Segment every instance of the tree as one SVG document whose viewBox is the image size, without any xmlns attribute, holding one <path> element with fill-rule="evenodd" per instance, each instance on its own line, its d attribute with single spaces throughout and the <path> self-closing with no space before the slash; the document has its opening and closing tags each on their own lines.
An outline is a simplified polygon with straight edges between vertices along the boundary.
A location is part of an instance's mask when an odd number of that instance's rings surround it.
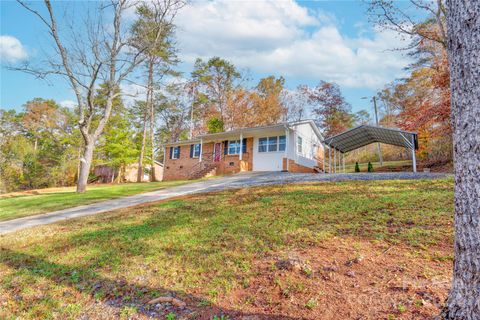
<svg viewBox="0 0 480 320">
<path fill-rule="evenodd" d="M 235 83 L 241 76 L 232 63 L 218 57 L 214 57 L 205 62 L 200 59 L 196 60 L 191 76 L 196 85 L 195 94 L 195 104 L 203 109 L 203 114 L 209 114 L 218 118 L 225 123 L 228 98 L 234 89 Z"/>
<path fill-rule="evenodd" d="M 304 85 L 299 85 L 295 90 L 291 91 L 285 91 L 283 97 L 283 103 L 287 110 L 286 109 L 285 121 L 298 121 L 304 119 L 309 114 L 308 91 L 309 93 L 308 87 Z"/>
<path fill-rule="evenodd" d="M 155 0 L 141 3 L 137 8 L 138 19 L 134 24 L 132 28 L 134 36 L 133 39 L 134 46 L 145 56 L 145 67 L 147 72 L 146 91 L 146 107 L 145 112 L 149 113 L 150 126 L 151 162 L 151 181 L 155 181 L 155 123 L 156 117 L 154 103 L 154 89 L 165 75 L 173 73 L 171 67 L 178 62 L 172 40 L 174 27 L 172 21 L 180 7 L 184 5 L 184 1 L 180 0 Z M 142 146 L 138 166 L 137 182 L 140 182 L 143 175 L 143 156 L 144 156 L 147 115 L 145 113 Z"/>
<path fill-rule="evenodd" d="M 224 125 L 223 121 L 217 118 L 212 118 L 207 121 L 207 127 L 208 133 L 214 133 L 223 132 L 224 130 Z"/>
<path fill-rule="evenodd" d="M 469 319 L 480 319 L 480 156 L 480 85 L 480 26 L 480 2 L 464 0 L 448 0 L 447 28 L 448 32 L 448 51 L 449 57 L 454 153 L 455 184 L 454 193 L 454 218 L 455 222 L 454 263 L 452 284 L 445 307 L 442 313 L 444 319 L 464 320 Z"/>
<path fill-rule="evenodd" d="M 416 0 L 410 0 L 410 6 L 405 6 L 401 2 L 390 0 L 374 0 L 369 2 L 369 7 L 367 13 L 372 21 L 381 28 L 393 30 L 414 40 L 410 47 L 415 49 L 423 40 L 434 41 L 446 49 L 446 31 L 445 6 L 443 0 L 432 1 Z M 415 19 L 419 16 L 421 17 L 424 15 L 418 15 L 419 10 L 429 14 L 429 19 L 425 21 L 419 21 Z"/>
<path fill-rule="evenodd" d="M 284 89 L 285 79 L 282 77 L 276 78 L 272 76 L 261 79 L 255 89 L 254 101 L 253 102 L 255 125 L 266 125 L 278 123 L 285 115 L 287 110 L 282 100 Z"/>
<path fill-rule="evenodd" d="M 315 88 L 303 87 L 308 98 L 309 103 L 311 106 L 312 112 L 317 118 L 317 120 L 322 128 L 325 136 L 331 136 L 342 132 L 352 127 L 354 118 L 351 113 L 351 106 L 346 101 L 342 94 L 338 85 L 337 84 L 321 81 Z"/>
<path fill-rule="evenodd" d="M 43 77 L 54 75 L 65 77 L 76 95 L 79 117 L 78 124 L 83 140 L 84 145 L 80 159 L 80 167 L 77 185 L 77 192 L 85 192 L 96 142 L 102 134 L 111 114 L 114 100 L 121 94 L 117 89 L 144 59 L 142 52 L 149 48 L 138 50 L 132 50 L 130 33 L 123 17 L 125 11 L 131 4 L 126 0 L 113 0 L 107 5 L 100 3 L 95 18 L 91 16 L 84 20 L 78 17 L 78 12 L 75 12 L 76 16 L 64 17 L 65 21 L 72 23 L 71 33 L 68 38 L 60 31 L 65 29 L 58 26 L 55 12 L 49 0 L 44 1 L 47 14 L 45 15 L 31 6 L 22 1 L 18 0 L 21 5 L 36 16 L 46 27 L 56 49 L 57 55 L 50 56 L 45 64 L 47 68 L 38 67 L 34 68 L 27 65 L 17 69 Z M 95 94 L 98 84 L 105 84 L 106 94 L 105 108 L 101 108 L 95 104 Z"/>
</svg>

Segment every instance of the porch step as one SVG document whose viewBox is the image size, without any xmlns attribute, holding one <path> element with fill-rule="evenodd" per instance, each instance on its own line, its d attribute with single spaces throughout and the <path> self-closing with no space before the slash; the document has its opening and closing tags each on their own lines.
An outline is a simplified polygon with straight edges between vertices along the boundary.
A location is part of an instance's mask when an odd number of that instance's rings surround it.
<svg viewBox="0 0 480 320">
<path fill-rule="evenodd" d="M 316 173 L 323 173 L 324 172 L 320 167 L 316 166 L 314 166 L 313 169 Z"/>
<path fill-rule="evenodd" d="M 191 180 L 200 179 L 205 177 L 209 175 L 214 173 L 215 170 L 216 172 L 217 166 L 216 164 L 211 164 L 198 171 L 193 173 L 189 178 Z"/>
</svg>

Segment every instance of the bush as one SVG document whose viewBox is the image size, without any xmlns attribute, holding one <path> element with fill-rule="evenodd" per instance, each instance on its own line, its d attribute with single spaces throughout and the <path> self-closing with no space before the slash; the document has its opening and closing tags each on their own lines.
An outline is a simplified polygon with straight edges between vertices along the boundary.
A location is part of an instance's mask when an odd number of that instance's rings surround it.
<svg viewBox="0 0 480 320">
<path fill-rule="evenodd" d="M 358 162 L 355 162 L 355 172 L 360 172 L 360 170 Z"/>
<path fill-rule="evenodd" d="M 368 166 L 367 171 L 369 172 L 373 172 L 374 171 L 373 166 L 371 163 L 372 162 L 368 162 Z"/>
</svg>

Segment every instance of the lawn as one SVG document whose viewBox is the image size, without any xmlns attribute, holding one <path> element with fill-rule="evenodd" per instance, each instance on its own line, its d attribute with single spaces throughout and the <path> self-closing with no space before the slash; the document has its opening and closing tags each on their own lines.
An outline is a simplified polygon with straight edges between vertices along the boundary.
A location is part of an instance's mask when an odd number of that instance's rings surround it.
<svg viewBox="0 0 480 320">
<path fill-rule="evenodd" d="M 372 165 L 374 169 L 374 171 L 379 168 L 381 167 L 382 169 L 382 171 L 386 171 L 393 170 L 397 168 L 402 168 L 409 167 L 410 172 L 411 170 L 412 164 L 412 160 L 401 160 L 397 161 L 384 161 L 382 167 L 380 164 L 380 162 L 372 162 Z M 345 165 L 345 169 L 346 173 L 351 173 L 355 172 L 355 163 L 350 163 Z M 359 167 L 361 172 L 367 172 L 368 166 L 368 162 L 366 163 L 359 163 Z M 343 166 L 339 171 L 343 172 Z M 399 171 L 406 171 L 403 169 Z"/>
<path fill-rule="evenodd" d="M 21 193 L 16 193 L 0 195 L 0 221 L 4 221 L 36 214 L 44 213 L 76 206 L 88 204 L 104 200 L 112 199 L 160 189 L 181 184 L 187 183 L 187 181 L 167 181 L 165 182 L 137 183 L 114 184 L 92 185 L 87 188 L 87 192 L 81 194 L 77 194 L 74 187 L 43 189 Z"/>
<path fill-rule="evenodd" d="M 451 271 L 453 229 L 452 222 L 453 200 L 453 179 L 442 180 L 347 182 L 258 187 L 192 196 L 39 227 L 0 237 L 0 318 L 11 319 L 76 319 L 82 317 L 93 319 L 146 319 L 150 317 L 167 319 L 425 319 L 437 313 L 446 295 Z M 147 304 L 149 300 L 159 296 L 172 296 L 185 302 L 185 309 L 168 303 Z"/>
</svg>

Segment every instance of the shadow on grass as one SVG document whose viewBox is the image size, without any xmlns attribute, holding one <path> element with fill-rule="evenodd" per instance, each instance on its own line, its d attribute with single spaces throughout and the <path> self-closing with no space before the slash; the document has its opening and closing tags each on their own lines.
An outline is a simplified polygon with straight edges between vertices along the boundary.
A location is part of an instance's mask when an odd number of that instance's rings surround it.
<svg viewBox="0 0 480 320">
<path fill-rule="evenodd" d="M 91 297 L 119 310 L 126 306 L 131 307 L 136 307 L 137 312 L 150 317 L 158 317 L 173 312 L 178 316 L 196 315 L 194 319 L 210 319 L 215 316 L 226 315 L 234 319 L 270 319 L 300 319 L 274 314 L 245 313 L 240 311 L 222 308 L 213 304 L 206 306 L 206 299 L 181 291 L 173 291 L 162 288 L 155 288 L 128 283 L 123 279 L 111 279 L 103 277 L 90 270 L 54 263 L 38 257 L 4 248 L 0 248 L 0 262 L 12 268 L 26 272 L 32 276 L 47 278 L 58 285 L 70 287 L 81 293 L 90 295 Z M 167 296 L 176 297 L 186 302 L 187 308 L 178 308 L 167 303 L 161 304 L 147 304 L 148 301 L 159 296 Z"/>
</svg>

